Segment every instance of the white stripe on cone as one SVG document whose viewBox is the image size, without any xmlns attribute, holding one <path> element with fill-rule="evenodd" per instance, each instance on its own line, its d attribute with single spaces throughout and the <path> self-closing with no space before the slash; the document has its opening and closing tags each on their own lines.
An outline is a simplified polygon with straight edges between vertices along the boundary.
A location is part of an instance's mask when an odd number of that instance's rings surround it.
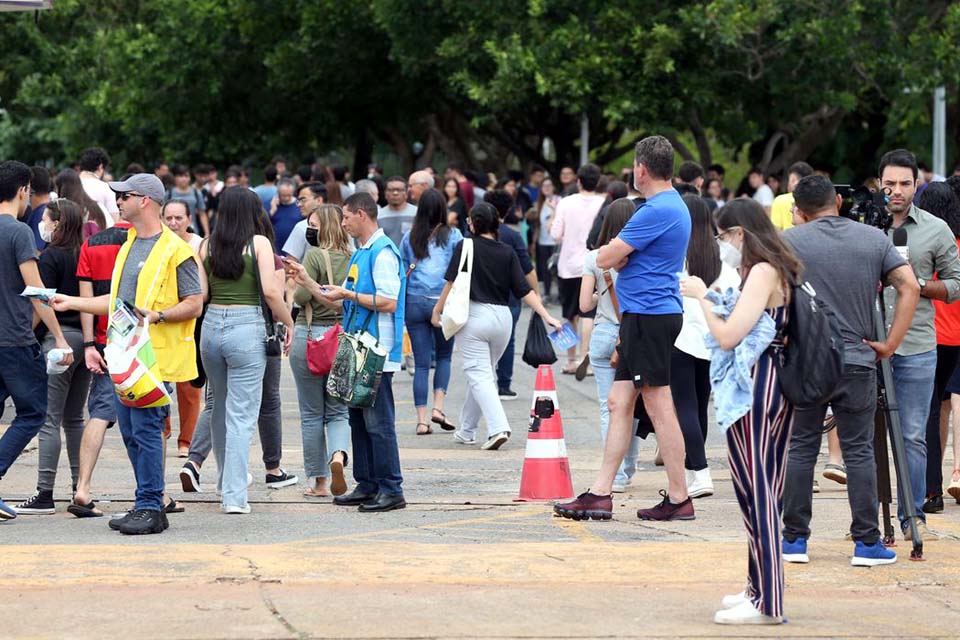
<svg viewBox="0 0 960 640">
<path fill-rule="evenodd" d="M 553 403 L 555 412 L 559 410 L 559 403 L 556 391 L 548 391 L 534 390 L 531 406 L 531 410 L 535 409 L 536 402 L 538 398 L 545 397 L 550 398 Z"/>
<path fill-rule="evenodd" d="M 527 439 L 525 457 L 535 459 L 554 459 L 567 458 L 567 451 L 564 439 L 554 439 L 550 440 L 542 439 Z"/>
</svg>

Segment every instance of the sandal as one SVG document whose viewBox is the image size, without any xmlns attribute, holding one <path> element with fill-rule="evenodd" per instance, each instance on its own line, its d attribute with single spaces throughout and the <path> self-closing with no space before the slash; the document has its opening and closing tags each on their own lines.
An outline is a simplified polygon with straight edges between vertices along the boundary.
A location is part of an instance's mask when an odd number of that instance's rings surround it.
<svg viewBox="0 0 960 640">
<path fill-rule="evenodd" d="M 432 434 L 433 433 L 432 429 L 430 425 L 426 423 L 417 423 L 416 435 L 420 436 Z M 421 431 L 421 427 L 426 427 L 426 430 Z"/>
<path fill-rule="evenodd" d="M 586 376 L 587 378 L 590 362 L 589 355 L 585 355 L 583 359 L 577 367 L 575 371 L 575 379 L 578 381 L 582 381 Z"/>
<path fill-rule="evenodd" d="M 67 511 L 78 518 L 86 518 L 103 517 L 104 514 L 96 507 L 96 502 L 92 500 L 86 504 L 81 504 L 73 502 L 67 507 Z"/>
<path fill-rule="evenodd" d="M 562 368 L 561 373 L 567 375 L 575 375 L 579 365 L 576 361 L 568 361 L 567 365 Z"/>
<path fill-rule="evenodd" d="M 456 428 L 456 426 L 448 422 L 446 418 L 446 413 L 435 408 L 432 411 L 439 414 L 442 418 L 431 417 L 431 422 L 438 424 L 443 430 L 448 431 L 454 431 Z"/>
<path fill-rule="evenodd" d="M 182 513 L 186 510 L 184 507 L 179 505 L 176 500 L 172 499 L 164 507 L 164 513 L 168 514 L 177 513 Z"/>
<path fill-rule="evenodd" d="M 304 497 L 312 498 L 315 497 L 319 498 L 324 497 L 329 497 L 329 495 L 326 491 L 322 492 L 318 492 L 312 487 L 303 492 Z"/>
</svg>

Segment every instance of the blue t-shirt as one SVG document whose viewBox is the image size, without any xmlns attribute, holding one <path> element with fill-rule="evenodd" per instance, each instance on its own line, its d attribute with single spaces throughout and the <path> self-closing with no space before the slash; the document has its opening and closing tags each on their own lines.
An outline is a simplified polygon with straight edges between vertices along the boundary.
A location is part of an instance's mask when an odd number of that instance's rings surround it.
<svg viewBox="0 0 960 640">
<path fill-rule="evenodd" d="M 265 211 L 269 212 L 271 208 L 271 201 L 277 194 L 278 188 L 274 185 L 260 185 L 252 189 L 261 198 Z"/>
<path fill-rule="evenodd" d="M 33 232 L 37 249 L 41 251 L 46 247 L 46 243 L 41 238 L 39 230 L 39 226 L 46 208 L 46 204 L 40 204 L 37 209 L 28 210 L 26 221 Z"/>
<path fill-rule="evenodd" d="M 286 243 L 289 236 L 298 222 L 302 221 L 303 217 L 296 202 L 288 204 L 279 204 L 275 213 L 271 220 L 274 228 L 276 245 L 277 249 L 282 249 Z"/>
<path fill-rule="evenodd" d="M 679 292 L 679 280 L 677 273 L 683 271 L 687 248 L 691 232 L 691 219 L 688 209 L 677 191 L 670 189 L 654 196 L 641 205 L 618 236 L 635 250 L 629 255 L 628 263 L 620 272 L 615 286 L 621 312 L 654 315 L 682 314 L 682 299 Z"/>
<path fill-rule="evenodd" d="M 408 278 L 406 291 L 408 295 L 419 295 L 438 299 L 446 283 L 445 275 L 455 246 L 463 240 L 462 235 L 458 229 L 452 228 L 448 236 L 446 244 L 442 247 L 437 244 L 435 240 L 431 240 L 428 246 L 428 256 L 422 260 L 417 261 L 410 243 L 410 232 L 405 233 L 400 244 L 400 250 L 403 261 L 403 270 L 408 269 L 411 264 L 416 263 L 415 267 Z"/>
</svg>

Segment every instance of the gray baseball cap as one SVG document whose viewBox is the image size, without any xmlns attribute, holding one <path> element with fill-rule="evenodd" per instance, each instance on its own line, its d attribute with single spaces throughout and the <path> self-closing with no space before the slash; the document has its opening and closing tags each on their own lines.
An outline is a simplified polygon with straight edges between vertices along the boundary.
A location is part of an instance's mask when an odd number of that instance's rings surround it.
<svg viewBox="0 0 960 640">
<path fill-rule="evenodd" d="M 161 204 L 165 201 L 165 190 L 162 181 L 155 175 L 151 173 L 139 173 L 131 176 L 126 180 L 121 182 L 108 182 L 109 188 L 115 192 L 120 193 L 132 192 L 142 194 Z"/>
</svg>

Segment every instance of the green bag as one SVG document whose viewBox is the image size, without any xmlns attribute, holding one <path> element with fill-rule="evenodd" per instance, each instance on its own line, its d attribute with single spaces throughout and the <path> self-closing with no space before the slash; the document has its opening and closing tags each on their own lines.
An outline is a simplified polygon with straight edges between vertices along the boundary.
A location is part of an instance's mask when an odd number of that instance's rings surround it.
<svg viewBox="0 0 960 640">
<path fill-rule="evenodd" d="M 388 355 L 387 351 L 380 345 L 379 340 L 367 331 L 370 321 L 377 313 L 371 313 L 360 330 L 352 333 L 341 333 L 338 340 L 338 349 L 327 381 L 326 390 L 329 395 L 352 408 L 367 408 L 373 406 L 376 400 L 384 366 Z M 355 316 L 359 305 L 355 305 L 352 316 Z M 374 306 L 377 299 L 374 293 Z M 346 326 L 352 326 L 352 320 Z"/>
</svg>

